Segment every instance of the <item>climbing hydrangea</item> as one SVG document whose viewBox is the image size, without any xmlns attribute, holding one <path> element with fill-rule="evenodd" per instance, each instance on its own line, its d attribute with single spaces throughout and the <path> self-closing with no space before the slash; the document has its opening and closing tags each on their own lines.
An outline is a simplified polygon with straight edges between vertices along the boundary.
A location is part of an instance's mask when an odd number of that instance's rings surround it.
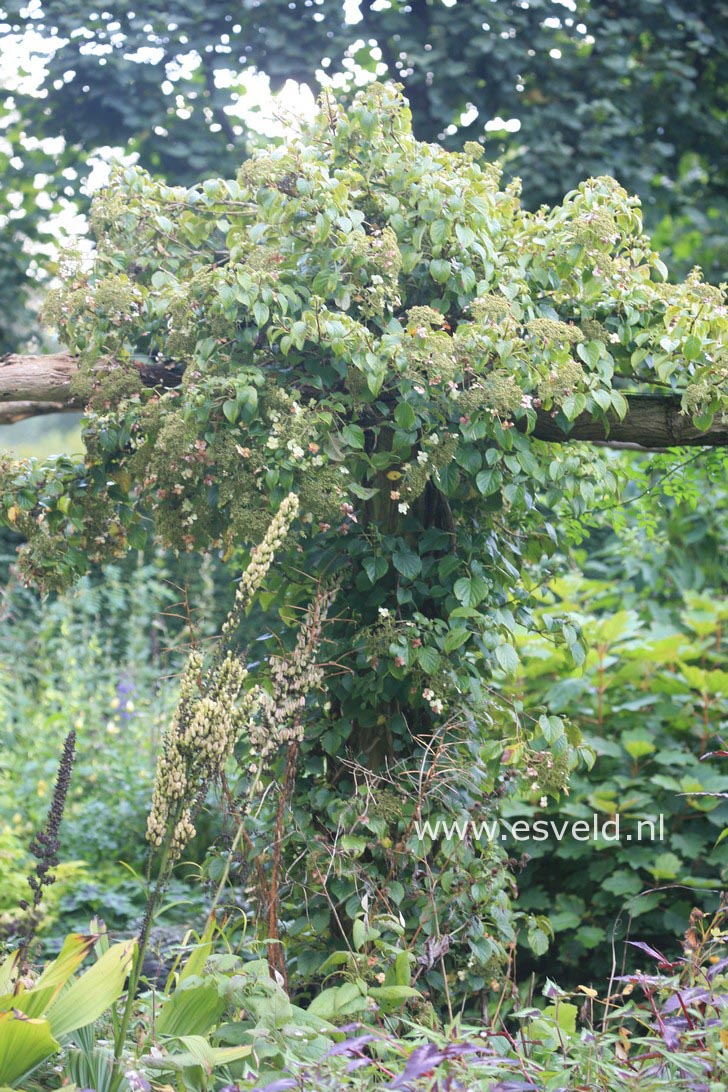
<svg viewBox="0 0 728 1092">
<path fill-rule="evenodd" d="M 727 408 L 723 291 L 704 284 L 697 270 L 680 287 L 665 284 L 666 271 L 643 233 L 639 204 L 609 177 L 590 178 L 554 209 L 528 213 L 520 207 L 518 180 L 501 189 L 499 171 L 469 148 L 461 155 L 418 143 L 411 134 L 409 110 L 394 89 L 373 85 L 345 110 L 328 96 L 311 129 L 242 166 L 235 180 L 212 179 L 194 188 L 167 187 L 136 168 L 119 167 L 95 202 L 91 220 L 98 241 L 94 266 L 70 260 L 64 282 L 46 301 L 45 317 L 78 356 L 82 369 L 73 389 L 89 406 L 86 463 L 51 475 L 22 467 L 2 471 L 3 518 L 23 531 L 31 543 L 25 567 L 29 577 L 71 579 L 92 540 L 98 557 L 115 556 L 142 538 L 141 521 L 149 513 L 163 542 L 182 550 L 224 548 L 261 534 L 271 510 L 291 488 L 299 494 L 311 534 L 348 534 L 363 501 L 369 515 L 390 503 L 388 519 L 403 514 L 386 481 L 387 470 L 409 476 L 408 499 L 423 495 L 423 460 L 430 433 L 447 430 L 458 437 L 460 474 L 476 464 L 469 445 L 486 440 L 502 446 L 504 430 L 532 430 L 541 401 L 565 427 L 583 412 L 608 422 L 625 413 L 624 383 L 668 382 L 684 394 L 683 407 L 703 426 Z M 116 533 L 100 543 L 94 508 L 98 498 L 115 509 Z M 146 362 L 169 370 L 169 390 L 146 391 L 139 372 Z M 19 491 L 23 497 L 23 520 L 11 516 Z"/>
</svg>

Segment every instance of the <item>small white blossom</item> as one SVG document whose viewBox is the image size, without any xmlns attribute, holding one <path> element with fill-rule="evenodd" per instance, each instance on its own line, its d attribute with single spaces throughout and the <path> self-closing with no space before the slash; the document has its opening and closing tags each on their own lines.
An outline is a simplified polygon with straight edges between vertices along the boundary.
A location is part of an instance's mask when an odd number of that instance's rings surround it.
<svg viewBox="0 0 728 1092">
<path fill-rule="evenodd" d="M 398 503 L 398 511 L 403 514 L 406 514 L 409 510 L 409 504 L 405 502 Z"/>
</svg>

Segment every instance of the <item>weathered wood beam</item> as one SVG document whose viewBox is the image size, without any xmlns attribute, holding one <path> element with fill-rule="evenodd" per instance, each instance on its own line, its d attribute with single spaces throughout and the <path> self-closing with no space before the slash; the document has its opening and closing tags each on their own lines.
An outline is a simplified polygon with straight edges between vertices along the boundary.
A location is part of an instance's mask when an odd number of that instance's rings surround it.
<svg viewBox="0 0 728 1092">
<path fill-rule="evenodd" d="M 613 419 L 608 426 L 584 413 L 566 429 L 559 425 L 555 414 L 539 410 L 534 435 L 539 439 L 550 443 L 595 442 L 617 448 L 636 445 L 645 450 L 663 449 L 681 446 L 728 446 L 728 422 L 716 422 L 706 431 L 699 430 L 681 410 L 679 394 L 634 394 L 627 396 L 628 412 L 623 420 Z M 71 381 L 77 370 L 77 362 L 68 352 L 36 356 L 28 355 L 11 355 L 0 359 L 0 421 L 18 420 L 38 414 L 78 409 L 71 392 Z M 147 386 L 174 387 L 179 381 L 181 369 L 172 363 L 153 364 L 138 362 L 134 365 Z"/>
<path fill-rule="evenodd" d="M 619 448 L 627 444 L 650 450 L 689 446 L 728 446 L 728 422 L 716 421 L 708 430 L 702 431 L 695 426 L 688 415 L 682 413 L 680 395 L 635 394 L 627 396 L 628 412 L 623 420 L 611 419 L 608 428 L 585 413 L 578 417 L 567 432 L 559 426 L 554 416 L 539 410 L 534 435 L 544 441 L 560 443 L 577 441 L 598 442 Z"/>
<path fill-rule="evenodd" d="M 78 370 L 78 361 L 68 351 L 53 354 L 31 355 L 11 354 L 0 359 L 0 404 L 11 402 L 44 403 L 51 402 L 78 409 L 71 392 L 71 383 Z M 146 386 L 176 387 L 182 371 L 177 365 L 169 363 L 152 363 L 138 361 L 133 363 Z"/>
<path fill-rule="evenodd" d="M 11 425 L 30 418 L 48 414 L 71 412 L 79 412 L 79 408 L 69 404 L 46 402 L 17 401 L 19 402 L 10 402 L 0 403 L 0 425 Z"/>
<path fill-rule="evenodd" d="M 0 403 L 14 402 L 41 403 L 50 402 L 71 405 L 72 401 L 70 386 L 73 377 L 77 370 L 77 363 L 69 353 L 61 353 L 41 355 L 10 355 L 0 359 Z"/>
</svg>

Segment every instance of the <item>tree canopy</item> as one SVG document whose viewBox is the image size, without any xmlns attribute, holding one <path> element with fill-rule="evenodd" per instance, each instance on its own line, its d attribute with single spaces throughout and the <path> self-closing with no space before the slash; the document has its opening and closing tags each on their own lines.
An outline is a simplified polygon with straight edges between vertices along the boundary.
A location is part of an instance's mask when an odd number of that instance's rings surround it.
<svg viewBox="0 0 728 1092">
<path fill-rule="evenodd" d="M 275 91 L 289 78 L 316 87 L 321 78 L 352 82 L 355 68 L 402 81 L 413 109 L 415 136 L 458 150 L 468 138 L 485 144 L 487 158 L 506 157 L 511 172 L 523 175 L 526 207 L 555 203 L 585 177 L 609 174 L 642 198 L 648 225 L 659 230 L 659 244 L 684 274 L 687 261 L 699 261 L 712 279 L 719 279 L 726 267 L 726 99 L 723 79 L 725 3 L 639 0 L 628 3 L 580 0 L 564 5 L 542 0 L 525 4 L 496 0 L 360 3 L 355 9 L 339 0 L 287 3 L 272 0 L 245 7 L 222 0 L 205 5 L 205 18 L 186 0 L 164 5 L 113 3 L 98 12 L 84 4 L 48 1 L 42 4 L 5 3 L 5 33 L 25 34 L 46 65 L 40 91 L 17 91 L 5 101 L 4 214 L 14 226 L 2 264 L 8 319 L 4 345 L 14 349 L 23 330 L 17 290 L 28 284 L 28 260 L 17 253 L 19 239 L 37 245 L 50 206 L 84 197 L 81 188 L 94 153 L 112 146 L 135 154 L 143 167 L 172 184 L 190 184 L 214 173 L 233 174 L 249 138 L 239 107 L 246 107 L 246 81 L 253 71 L 267 74 Z"/>
</svg>

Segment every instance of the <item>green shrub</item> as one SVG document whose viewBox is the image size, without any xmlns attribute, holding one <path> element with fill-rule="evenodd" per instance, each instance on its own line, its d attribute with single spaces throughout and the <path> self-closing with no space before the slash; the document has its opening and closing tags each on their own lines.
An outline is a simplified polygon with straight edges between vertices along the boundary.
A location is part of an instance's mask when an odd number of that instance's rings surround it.
<svg viewBox="0 0 728 1092">
<path fill-rule="evenodd" d="M 562 981 L 597 979 L 608 972 L 612 959 L 611 938 L 616 937 L 621 962 L 623 939 L 636 935 L 649 943 L 664 944 L 686 920 L 693 905 L 710 908 L 725 872 L 725 847 L 716 843 L 726 823 L 726 801 L 713 795 L 725 788 L 725 759 L 706 757 L 720 747 L 728 709 L 728 675 L 721 641 L 728 614 L 728 600 L 718 594 L 685 593 L 682 602 L 673 600 L 659 608 L 649 596 L 636 597 L 633 609 L 615 611 L 612 582 L 589 579 L 575 573 L 551 582 L 542 610 L 544 637 L 525 636 L 519 645 L 524 665 L 515 691 L 528 709 L 547 704 L 552 712 L 578 719 L 586 742 L 598 756 L 591 772 L 573 771 L 567 795 L 541 810 L 536 797 L 504 805 L 505 817 L 538 815 L 549 820 L 610 820 L 619 814 L 621 839 L 615 843 L 571 840 L 525 841 L 520 847 L 531 859 L 520 880 L 520 908 L 548 915 L 557 937 L 548 959 L 548 974 Z M 575 670 L 548 638 L 546 620 L 551 613 L 572 612 L 589 648 L 584 667 Z M 664 841 L 626 841 L 639 820 L 654 820 L 658 837 L 663 816 Z"/>
</svg>

